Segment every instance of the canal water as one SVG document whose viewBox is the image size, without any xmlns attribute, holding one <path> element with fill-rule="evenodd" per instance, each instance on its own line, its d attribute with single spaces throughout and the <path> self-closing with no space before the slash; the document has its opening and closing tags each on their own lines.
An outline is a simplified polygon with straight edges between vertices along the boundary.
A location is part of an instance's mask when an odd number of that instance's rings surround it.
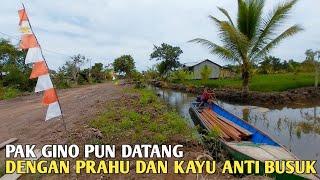
<svg viewBox="0 0 320 180">
<path fill-rule="evenodd" d="M 277 141 L 286 147 L 302 160 L 317 160 L 317 171 L 320 172 L 320 106 L 308 107 L 293 108 L 271 109 L 263 107 L 251 106 L 246 106 L 228 103 L 222 101 L 218 101 L 219 105 L 228 111 L 250 123 L 261 130 L 267 133 Z M 195 95 L 193 94 L 184 93 L 172 90 L 163 89 L 152 87 L 152 88 L 164 101 L 177 110 L 180 114 L 186 118 L 191 126 L 194 126 L 191 118 L 189 112 L 190 103 L 195 99 Z"/>
</svg>

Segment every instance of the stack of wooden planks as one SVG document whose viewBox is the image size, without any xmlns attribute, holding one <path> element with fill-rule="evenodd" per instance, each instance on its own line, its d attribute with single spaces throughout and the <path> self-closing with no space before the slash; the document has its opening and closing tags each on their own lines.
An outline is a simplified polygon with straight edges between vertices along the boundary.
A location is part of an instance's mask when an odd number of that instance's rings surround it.
<svg viewBox="0 0 320 180">
<path fill-rule="evenodd" d="M 227 141 L 238 141 L 247 140 L 251 135 L 251 133 L 246 130 L 245 129 L 222 117 L 216 115 L 211 109 L 207 108 L 205 110 L 204 108 L 200 114 L 200 116 L 203 121 L 210 129 L 217 128 L 219 129 L 221 133 L 219 134 L 220 138 L 222 138 Z"/>
</svg>

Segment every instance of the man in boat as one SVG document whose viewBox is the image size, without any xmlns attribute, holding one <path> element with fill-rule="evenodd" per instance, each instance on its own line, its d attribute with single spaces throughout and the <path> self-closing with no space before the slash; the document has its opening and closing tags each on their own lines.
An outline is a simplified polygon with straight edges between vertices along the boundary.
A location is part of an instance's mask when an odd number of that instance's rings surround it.
<svg viewBox="0 0 320 180">
<path fill-rule="evenodd" d="M 215 95 L 213 91 L 208 90 L 208 88 L 204 88 L 204 90 L 201 96 L 197 98 L 197 101 L 200 102 L 199 107 L 204 106 L 208 104 L 209 104 L 213 103 L 215 99 Z"/>
</svg>

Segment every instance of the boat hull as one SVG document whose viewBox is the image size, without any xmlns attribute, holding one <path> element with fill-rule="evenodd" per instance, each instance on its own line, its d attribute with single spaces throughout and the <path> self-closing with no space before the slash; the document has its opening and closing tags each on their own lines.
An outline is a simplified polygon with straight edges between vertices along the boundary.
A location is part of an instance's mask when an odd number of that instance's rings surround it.
<svg viewBox="0 0 320 180">
<path fill-rule="evenodd" d="M 260 173 L 256 175 L 265 175 L 265 163 L 262 161 L 247 154 L 243 153 L 232 147 L 224 140 L 220 138 L 218 139 L 222 146 L 226 151 L 233 159 L 238 161 L 251 160 L 259 161 L 260 163 L 260 169 L 259 171 Z M 208 133 L 210 130 L 204 123 L 202 120 L 196 107 L 192 104 L 189 110 L 190 115 L 195 125 L 200 127 L 199 132 L 202 133 Z M 307 178 L 296 174 L 285 174 L 287 173 L 282 174 L 272 173 L 274 174 L 269 174 L 267 175 L 278 179 L 319 179 L 318 177 L 314 176 L 313 175 Z"/>
</svg>

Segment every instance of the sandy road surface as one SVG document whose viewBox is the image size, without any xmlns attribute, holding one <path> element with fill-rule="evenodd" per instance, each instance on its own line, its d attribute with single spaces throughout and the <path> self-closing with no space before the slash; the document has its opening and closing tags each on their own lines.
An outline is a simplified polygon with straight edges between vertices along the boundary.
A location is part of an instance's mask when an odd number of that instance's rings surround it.
<svg viewBox="0 0 320 180">
<path fill-rule="evenodd" d="M 51 143 L 59 143 L 63 142 L 63 128 L 61 120 L 55 120 L 47 122 L 44 121 L 46 109 L 41 103 L 42 94 L 33 94 L 35 95 L 26 96 L 4 101 L 0 101 L 0 143 L 10 138 L 15 137 L 19 139 L 18 144 L 37 144 L 39 145 Z M 58 96 L 59 96 L 65 120 L 67 124 L 67 128 L 70 129 L 91 119 L 101 110 L 108 101 L 119 96 L 121 87 L 116 86 L 111 83 L 105 83 L 101 84 L 86 86 L 58 91 Z"/>
</svg>

